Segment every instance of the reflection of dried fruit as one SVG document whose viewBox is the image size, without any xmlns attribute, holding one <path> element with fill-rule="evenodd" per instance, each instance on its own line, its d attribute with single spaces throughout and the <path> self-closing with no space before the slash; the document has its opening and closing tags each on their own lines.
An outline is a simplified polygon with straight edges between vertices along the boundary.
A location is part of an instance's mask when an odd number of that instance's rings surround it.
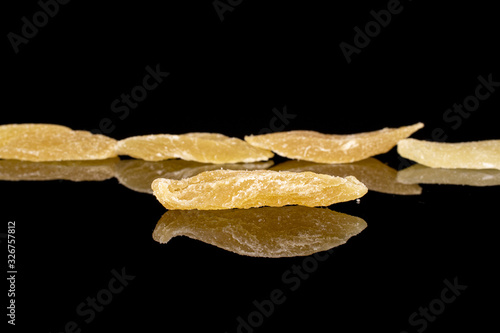
<svg viewBox="0 0 500 333">
<path fill-rule="evenodd" d="M 343 244 L 351 237 L 360 233 L 366 226 L 366 222 L 360 218 L 336 212 L 323 208 L 311 208 L 300 206 L 272 207 L 215 211 L 201 211 L 197 210 L 183 211 L 167 211 L 158 222 L 153 234 L 153 238 L 160 243 L 166 243 L 175 236 L 187 236 L 241 255 L 260 257 L 283 257 L 306 256 L 320 251 L 324 251 Z"/>
<path fill-rule="evenodd" d="M 93 134 L 86 131 L 75 131 L 65 126 L 48 124 L 11 124 L 0 126 L 0 158 L 33 161 L 53 161 L 76 160 L 90 160 L 105 159 L 118 156 L 115 151 L 116 145 L 116 140 L 102 135 Z"/>
<path fill-rule="evenodd" d="M 398 142 L 398 153 L 402 156 L 427 166 L 437 168 L 442 168 L 487 169 L 500 169 L 500 140 L 491 140 L 456 143 L 450 143 L 434 142 L 411 139 L 408 139 Z"/>
<path fill-rule="evenodd" d="M 327 206 L 337 202 L 352 200 L 361 197 L 367 192 L 367 188 L 353 176 L 344 178 L 306 172 L 297 173 L 284 171 L 280 172 L 266 170 L 246 171 L 224 170 L 203 172 L 191 178 L 180 180 L 173 180 L 161 178 L 155 180 L 152 184 L 153 192 L 162 205 L 168 209 L 198 209 L 209 210 L 268 206 L 279 207 L 287 205 L 320 206 Z"/>
<path fill-rule="evenodd" d="M 162 134 L 131 137 L 118 142 L 118 153 L 121 155 L 127 155 L 137 158 L 150 161 L 159 161 L 168 159 L 179 158 L 191 161 L 196 161 L 204 163 L 231 163 L 264 161 L 274 156 L 272 152 L 252 146 L 244 141 L 236 138 L 231 138 L 221 134 L 211 133 L 186 133 L 188 134 L 176 135 Z"/>
<path fill-rule="evenodd" d="M 118 157 L 104 160 L 77 161 L 41 162 L 22 161 L 16 160 L 0 160 L 0 180 L 27 180 L 31 181 L 36 180 L 60 180 L 83 181 L 102 181 L 113 177 L 115 172 L 114 167 L 118 162 Z"/>
<path fill-rule="evenodd" d="M 407 185 L 396 182 L 397 171 L 385 164 L 374 158 L 369 158 L 364 160 L 351 163 L 339 164 L 325 164 L 303 161 L 287 161 L 271 168 L 271 170 L 300 172 L 307 171 L 335 176 L 344 177 L 351 175 L 355 177 L 364 184 L 371 190 L 384 193 L 404 195 L 412 195 L 421 194 L 422 188 L 417 185 Z"/>
<path fill-rule="evenodd" d="M 204 164 L 192 161 L 178 160 L 170 160 L 154 162 L 140 160 L 131 159 L 120 161 L 116 168 L 116 176 L 121 184 L 135 191 L 147 193 L 152 193 L 151 184 L 155 178 L 181 179 L 188 178 L 205 171 L 222 169 L 239 170 L 254 170 L 265 169 L 273 165 L 272 161 L 249 163 L 217 164 Z"/>
<path fill-rule="evenodd" d="M 399 171 L 397 175 L 397 181 L 406 184 L 416 184 L 420 183 L 425 184 L 441 184 L 458 185 L 481 186 L 491 186 L 500 185 L 500 170 L 494 169 L 456 169 L 432 168 L 418 164 L 416 164 Z"/>
<path fill-rule="evenodd" d="M 313 131 L 294 131 L 245 136 L 245 140 L 254 146 L 270 150 L 282 156 L 293 159 L 297 159 L 321 163 L 348 163 L 364 159 L 379 154 L 387 152 L 396 145 L 399 140 L 406 138 L 419 129 L 423 127 L 423 123 L 418 123 L 413 125 L 397 128 L 386 128 L 377 131 L 345 135 L 324 134 Z"/>
</svg>

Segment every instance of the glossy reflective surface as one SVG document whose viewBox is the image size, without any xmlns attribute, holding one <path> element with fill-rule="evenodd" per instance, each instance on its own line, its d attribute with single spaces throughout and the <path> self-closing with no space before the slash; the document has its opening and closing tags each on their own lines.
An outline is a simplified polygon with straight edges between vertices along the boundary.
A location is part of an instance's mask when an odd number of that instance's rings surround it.
<svg viewBox="0 0 500 333">
<path fill-rule="evenodd" d="M 237 317 L 247 318 L 254 310 L 253 301 L 264 302 L 275 289 L 283 293 L 287 303 L 276 307 L 276 321 L 281 311 L 285 316 L 306 315 L 313 318 L 319 310 L 350 327 L 360 313 L 377 317 L 387 310 L 379 310 L 381 296 L 398 303 L 396 329 L 405 330 L 409 315 L 439 296 L 445 279 L 469 286 L 447 311 L 451 313 L 454 305 L 470 308 L 468 297 L 474 298 L 490 290 L 486 278 L 495 276 L 495 261 L 498 250 L 495 234 L 498 187 L 422 185 L 421 195 L 390 195 L 371 190 L 359 200 L 335 204 L 327 208 L 284 207 L 217 211 L 167 211 L 152 195 L 129 189 L 108 171 L 102 181 L 0 181 L 0 187 L 3 194 L 2 210 L 5 221 L 16 220 L 16 259 L 19 263 L 18 302 L 28 304 L 33 298 L 46 299 L 50 309 L 39 309 L 33 315 L 41 320 L 56 310 L 62 314 L 47 323 L 47 331 L 57 331 L 70 319 L 87 328 L 109 326 L 100 321 L 114 325 L 136 314 L 147 319 L 146 327 L 157 327 L 154 321 L 170 310 L 169 321 L 188 323 L 192 315 L 187 309 L 202 313 L 207 310 L 207 321 L 218 313 L 220 320 L 214 325 L 230 332 L 237 332 Z M 110 280 L 122 272 L 131 279 L 127 284 L 89 325 L 75 309 L 89 298 L 104 297 Z M 0 161 L 7 179 L 97 179 L 98 172 L 56 173 L 11 172 L 30 168 L 12 167 L 11 161 Z M 156 172 L 132 173 L 144 185 Z M 168 171 L 181 176 L 197 169 L 182 167 Z M 279 331 L 279 327 L 269 324 L 270 329 Z M 368 168 L 367 176 L 377 175 Z M 387 177 L 389 184 L 394 184 L 394 178 Z M 40 274 L 49 268 L 51 274 Z"/>
<path fill-rule="evenodd" d="M 416 164 L 403 170 L 400 170 L 397 175 L 397 181 L 404 184 L 442 184 L 457 185 L 480 186 L 491 186 L 500 185 L 500 170 L 494 169 L 481 169 L 477 170 L 471 169 L 458 169 L 432 168 L 418 164 Z"/>
<path fill-rule="evenodd" d="M 3 2 L 4 64 L 0 124 L 42 122 L 99 132 L 118 140 L 143 134 L 212 132 L 242 139 L 247 135 L 302 130 L 343 134 L 360 133 L 421 122 L 426 125 L 410 137 L 421 140 L 453 142 L 499 139 L 500 84 L 498 34 L 499 30 L 498 3 L 494 1 L 358 1 L 264 1 L 250 0 L 94 2 L 90 1 L 37 0 Z M 7 222 L 16 221 L 16 302 L 17 318 L 15 327 L 7 325 L 8 283 L 1 290 L 3 332 L 98 333 L 102 332 L 303 333 L 351 333 L 380 331 L 391 333 L 489 332 L 498 330 L 498 255 L 500 251 L 498 215 L 500 186 L 452 186 L 422 183 L 419 196 L 382 193 L 375 187 L 359 200 L 331 205 L 328 209 L 364 219 L 369 226 L 342 245 L 307 256 L 272 258 L 243 256 L 189 237 L 174 237 L 164 245 L 151 238 L 158 221 L 168 211 L 148 192 L 150 180 L 140 181 L 141 175 L 133 171 L 101 181 L 0 181 L 0 244 L 4 275 L 7 269 Z M 373 157 L 396 171 L 411 165 L 394 150 Z M 453 292 L 444 281 L 467 288 Z M 275 154 L 274 161 L 278 165 L 285 160 Z"/>
<path fill-rule="evenodd" d="M 35 180 L 39 181 L 50 180 L 90 181 L 100 181 L 112 178 L 115 174 L 115 165 L 120 161 L 119 158 L 111 158 L 113 159 L 82 161 L 41 162 L 36 162 L 13 160 L 0 160 L 0 180 L 5 180 L 14 181 L 19 180 L 31 181 Z"/>
<path fill-rule="evenodd" d="M 299 206 L 287 206 L 285 207 L 269 207 L 245 209 L 236 209 L 220 211 L 203 211 L 199 210 L 183 211 L 167 211 L 158 222 L 153 234 L 153 238 L 160 243 L 167 243 L 172 238 L 178 236 L 187 236 L 241 255 L 260 257 L 271 257 L 276 258 L 283 257 L 306 256 L 320 251 L 324 251 L 343 244 L 351 237 L 361 232 L 366 226 L 366 222 L 360 218 L 336 212 L 326 208 L 314 208 Z"/>
</svg>

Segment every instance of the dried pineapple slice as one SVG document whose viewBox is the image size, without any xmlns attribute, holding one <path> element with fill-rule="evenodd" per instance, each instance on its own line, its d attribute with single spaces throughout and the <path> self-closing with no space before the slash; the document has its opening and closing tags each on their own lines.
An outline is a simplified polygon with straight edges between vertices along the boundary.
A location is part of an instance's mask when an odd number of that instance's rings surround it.
<svg viewBox="0 0 500 333">
<path fill-rule="evenodd" d="M 118 153 L 149 161 L 159 161 L 168 159 L 179 158 L 186 160 L 214 164 L 264 161 L 274 156 L 271 151 L 255 147 L 238 138 L 231 138 L 221 134 L 215 133 L 186 133 L 188 134 L 175 135 L 165 134 L 137 136 L 118 141 Z"/>
<path fill-rule="evenodd" d="M 249 163 L 217 164 L 204 164 L 197 162 L 181 160 L 168 160 L 156 162 L 132 159 L 121 160 L 116 167 L 116 177 L 121 184 L 135 191 L 153 194 L 151 184 L 155 178 L 165 178 L 178 180 L 191 177 L 205 171 L 222 169 L 239 170 L 253 170 L 266 169 L 273 165 L 273 161 Z"/>
<path fill-rule="evenodd" d="M 493 140 L 477 141 L 457 143 L 449 143 L 435 142 L 412 139 L 405 139 L 398 142 L 398 153 L 402 156 L 424 165 L 435 168 L 447 168 L 452 169 L 456 168 L 469 169 L 500 169 L 500 140 Z"/>
<path fill-rule="evenodd" d="M 396 145 L 399 140 L 406 138 L 419 129 L 423 127 L 423 123 L 418 123 L 413 125 L 396 128 L 386 128 L 376 131 L 345 135 L 325 134 L 313 131 L 300 130 L 294 131 L 245 136 L 245 141 L 257 147 L 264 149 L 268 149 L 279 155 L 289 158 L 310 161 L 320 163 L 347 163 L 362 160 L 372 156 L 387 152 Z"/>
<path fill-rule="evenodd" d="M 65 126 L 49 124 L 11 124 L 0 126 L 0 158 L 5 159 L 12 159 L 30 161 L 56 161 L 79 160 L 98 160 L 116 157 L 116 140 L 103 135 L 93 134 L 87 131 L 73 130 Z"/>
<path fill-rule="evenodd" d="M 363 196 L 367 191 L 367 187 L 352 176 L 344 178 L 308 172 L 297 173 L 284 171 L 280 172 L 267 170 L 244 171 L 226 170 L 216 170 L 203 172 L 193 177 L 181 180 L 175 180 L 160 178 L 153 180 L 152 187 L 154 194 L 161 204 L 168 209 L 190 209 L 211 210 L 268 206 L 279 207 L 287 205 L 320 206 L 328 206 L 334 203 L 352 200 Z"/>
</svg>

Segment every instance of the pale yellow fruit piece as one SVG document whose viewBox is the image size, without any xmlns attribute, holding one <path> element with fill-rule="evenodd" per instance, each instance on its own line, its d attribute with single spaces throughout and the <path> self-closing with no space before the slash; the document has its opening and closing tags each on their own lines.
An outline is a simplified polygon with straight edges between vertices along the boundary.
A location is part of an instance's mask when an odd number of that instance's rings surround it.
<svg viewBox="0 0 500 333">
<path fill-rule="evenodd" d="M 165 178 L 178 180 L 191 177 L 205 171 L 224 169 L 237 170 L 253 170 L 266 169 L 273 165 L 273 161 L 249 163 L 215 164 L 209 164 L 175 159 L 175 160 L 158 161 L 156 162 L 132 159 L 127 160 L 121 160 L 116 167 L 116 177 L 121 184 L 135 191 L 153 194 L 151 186 L 154 179 L 159 178 Z"/>
<path fill-rule="evenodd" d="M 360 233 L 367 225 L 365 221 L 360 218 L 337 212 L 324 208 L 312 208 L 300 206 L 272 207 L 215 211 L 201 211 L 197 210 L 181 211 L 167 211 L 158 222 L 153 233 L 153 238 L 160 243 L 166 243 L 175 236 L 186 236 L 244 256 L 276 258 L 285 257 L 306 256 L 317 252 L 324 251 L 346 243 L 348 239 Z"/>
<path fill-rule="evenodd" d="M 281 172 L 266 170 L 245 171 L 225 170 L 203 172 L 193 177 L 181 180 L 175 180 L 160 178 L 153 181 L 152 188 L 155 196 L 166 209 L 192 209 L 209 210 L 258 207 L 265 206 L 279 207 L 287 205 L 320 206 L 328 206 L 334 203 L 352 200 L 360 197 L 367 193 L 367 188 L 354 177 L 343 178 L 309 172 L 298 173 L 285 171 Z"/>
<path fill-rule="evenodd" d="M 132 157 L 149 161 L 159 161 L 168 159 L 179 158 L 184 160 L 195 161 L 205 163 L 214 163 L 218 164 L 225 163 L 254 162 L 267 160 L 274 155 L 271 151 L 255 147 L 238 138 L 233 138 L 217 133 L 189 133 L 178 135 L 162 134 L 131 137 L 118 142 L 118 153 L 121 155 L 128 155 Z"/>
<path fill-rule="evenodd" d="M 105 136 L 91 133 L 87 131 L 73 130 L 65 126 L 49 124 L 11 124 L 0 126 L 0 158 L 5 159 L 11 159 L 31 161 L 53 161 L 76 160 L 95 160 L 116 157 L 116 140 Z"/>
<path fill-rule="evenodd" d="M 423 165 L 435 168 L 448 168 L 452 169 L 456 168 L 471 169 L 500 169 L 500 140 L 493 140 L 477 141 L 457 143 L 449 143 L 435 142 L 412 139 L 407 139 L 399 142 L 397 150 L 400 155 Z"/>
<path fill-rule="evenodd" d="M 407 184 L 432 184 L 455 185 L 463 185 L 483 187 L 484 186 L 495 186 L 500 185 L 500 170 L 496 169 L 457 169 L 435 168 L 424 166 L 420 164 L 416 164 L 405 169 L 399 171 L 397 175 L 397 180 L 402 183 Z"/>
<path fill-rule="evenodd" d="M 325 134 L 313 131 L 302 130 L 245 136 L 245 140 L 251 144 L 257 147 L 270 150 L 279 155 L 292 159 L 296 159 L 310 161 L 320 163 L 347 163 L 362 160 L 369 157 L 387 152 L 396 145 L 399 140 L 406 138 L 419 129 L 423 127 L 423 123 L 418 123 L 413 125 L 396 128 L 385 128 L 380 130 L 369 132 L 345 135 Z"/>
<path fill-rule="evenodd" d="M 277 165 L 271 168 L 271 170 L 300 172 L 307 171 L 341 177 L 345 177 L 351 175 L 355 177 L 365 185 L 370 190 L 389 194 L 408 195 L 416 195 L 421 194 L 422 190 L 420 186 L 416 185 L 408 185 L 399 183 L 396 179 L 397 175 L 397 171 L 385 164 L 374 158 L 369 158 L 357 162 L 341 164 L 327 164 L 292 160 Z"/>
<path fill-rule="evenodd" d="M 85 161 L 69 161 L 47 162 L 37 162 L 13 160 L 0 160 L 0 180 L 5 180 L 16 181 L 21 180 L 32 181 L 55 180 L 86 181 L 101 181 L 114 177 L 115 171 L 115 166 L 119 160 L 118 158 L 110 158 L 112 159 Z"/>
</svg>

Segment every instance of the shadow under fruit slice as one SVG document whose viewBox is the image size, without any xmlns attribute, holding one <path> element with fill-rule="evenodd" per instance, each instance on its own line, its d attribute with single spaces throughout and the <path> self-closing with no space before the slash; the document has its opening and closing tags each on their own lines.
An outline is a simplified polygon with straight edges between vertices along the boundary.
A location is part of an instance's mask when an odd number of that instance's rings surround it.
<svg viewBox="0 0 500 333">
<path fill-rule="evenodd" d="M 470 169 L 500 169 L 500 140 L 490 140 L 453 143 L 435 142 L 412 139 L 406 139 L 398 142 L 398 153 L 402 156 L 424 165 L 435 168 L 447 168 L 451 169 L 455 168 Z"/>
<path fill-rule="evenodd" d="M 360 218 L 337 212 L 324 208 L 312 208 L 300 206 L 289 206 L 285 207 L 270 207 L 216 211 L 201 211 L 197 210 L 183 211 L 167 211 L 158 222 L 153 233 L 154 240 L 161 243 L 166 243 L 175 236 L 186 236 L 241 255 L 272 258 L 302 256 L 309 255 L 320 251 L 324 251 L 343 244 L 351 237 L 358 234 L 367 226 L 365 221 Z"/>
<path fill-rule="evenodd" d="M 153 194 L 151 186 L 154 179 L 159 178 L 165 178 L 178 180 L 191 177 L 205 171 L 222 169 L 239 170 L 251 170 L 266 169 L 273 165 L 273 161 L 246 163 L 218 164 L 207 164 L 196 162 L 176 159 L 156 162 L 132 159 L 122 160 L 116 165 L 116 177 L 121 184 L 135 191 Z"/>
<path fill-rule="evenodd" d="M 177 158 L 205 163 L 232 163 L 265 161 L 274 156 L 271 151 L 255 147 L 238 138 L 233 138 L 217 133 L 188 133 L 179 135 L 162 134 L 138 136 L 128 138 L 119 141 L 117 147 L 119 155 L 128 155 L 132 157 L 149 161 L 158 161 Z"/>
<path fill-rule="evenodd" d="M 56 161 L 79 160 L 98 160 L 116 157 L 116 140 L 99 134 L 93 134 L 87 131 L 73 130 L 65 126 L 49 124 L 11 124 L 0 126 L 0 158 L 5 159 L 11 159 L 31 161 Z"/>
<path fill-rule="evenodd" d="M 330 175 L 334 176 L 345 177 L 350 175 L 355 177 L 364 184 L 370 190 L 383 193 L 403 195 L 419 195 L 422 191 L 421 187 L 415 184 L 410 185 L 397 182 L 397 171 L 385 164 L 374 158 L 370 158 L 351 163 L 333 164 L 326 164 L 303 161 L 287 161 L 271 168 L 271 170 L 284 171 L 282 170 L 297 172 L 308 171 Z"/>
<path fill-rule="evenodd" d="M 434 168 L 429 167 L 418 164 L 416 164 L 399 171 L 397 175 L 397 180 L 402 183 L 407 184 L 432 184 L 455 185 L 461 185 L 476 186 L 480 187 L 485 186 L 496 186 L 500 185 L 500 170 L 496 169 L 456 169 Z"/>
<path fill-rule="evenodd" d="M 367 187 L 352 176 L 344 178 L 309 172 L 303 172 L 297 173 L 284 171 L 280 172 L 267 170 L 244 171 L 226 170 L 218 170 L 214 171 L 207 171 L 190 178 L 179 180 L 174 180 L 161 178 L 153 180 L 152 187 L 155 196 L 166 209 L 191 209 L 210 210 L 259 207 L 265 206 L 278 207 L 289 205 L 301 205 L 310 207 L 319 206 L 328 206 L 334 203 L 352 200 L 363 196 L 367 191 Z"/>
<path fill-rule="evenodd" d="M 325 134 L 313 131 L 302 130 L 245 136 L 245 141 L 257 147 L 270 150 L 279 155 L 292 159 L 296 159 L 310 161 L 320 163 L 347 163 L 362 160 L 369 157 L 387 152 L 396 145 L 399 140 L 406 138 L 419 129 L 423 127 L 423 123 L 418 123 L 413 125 L 396 128 L 385 128 L 380 130 L 369 132 L 345 135 Z"/>
</svg>

